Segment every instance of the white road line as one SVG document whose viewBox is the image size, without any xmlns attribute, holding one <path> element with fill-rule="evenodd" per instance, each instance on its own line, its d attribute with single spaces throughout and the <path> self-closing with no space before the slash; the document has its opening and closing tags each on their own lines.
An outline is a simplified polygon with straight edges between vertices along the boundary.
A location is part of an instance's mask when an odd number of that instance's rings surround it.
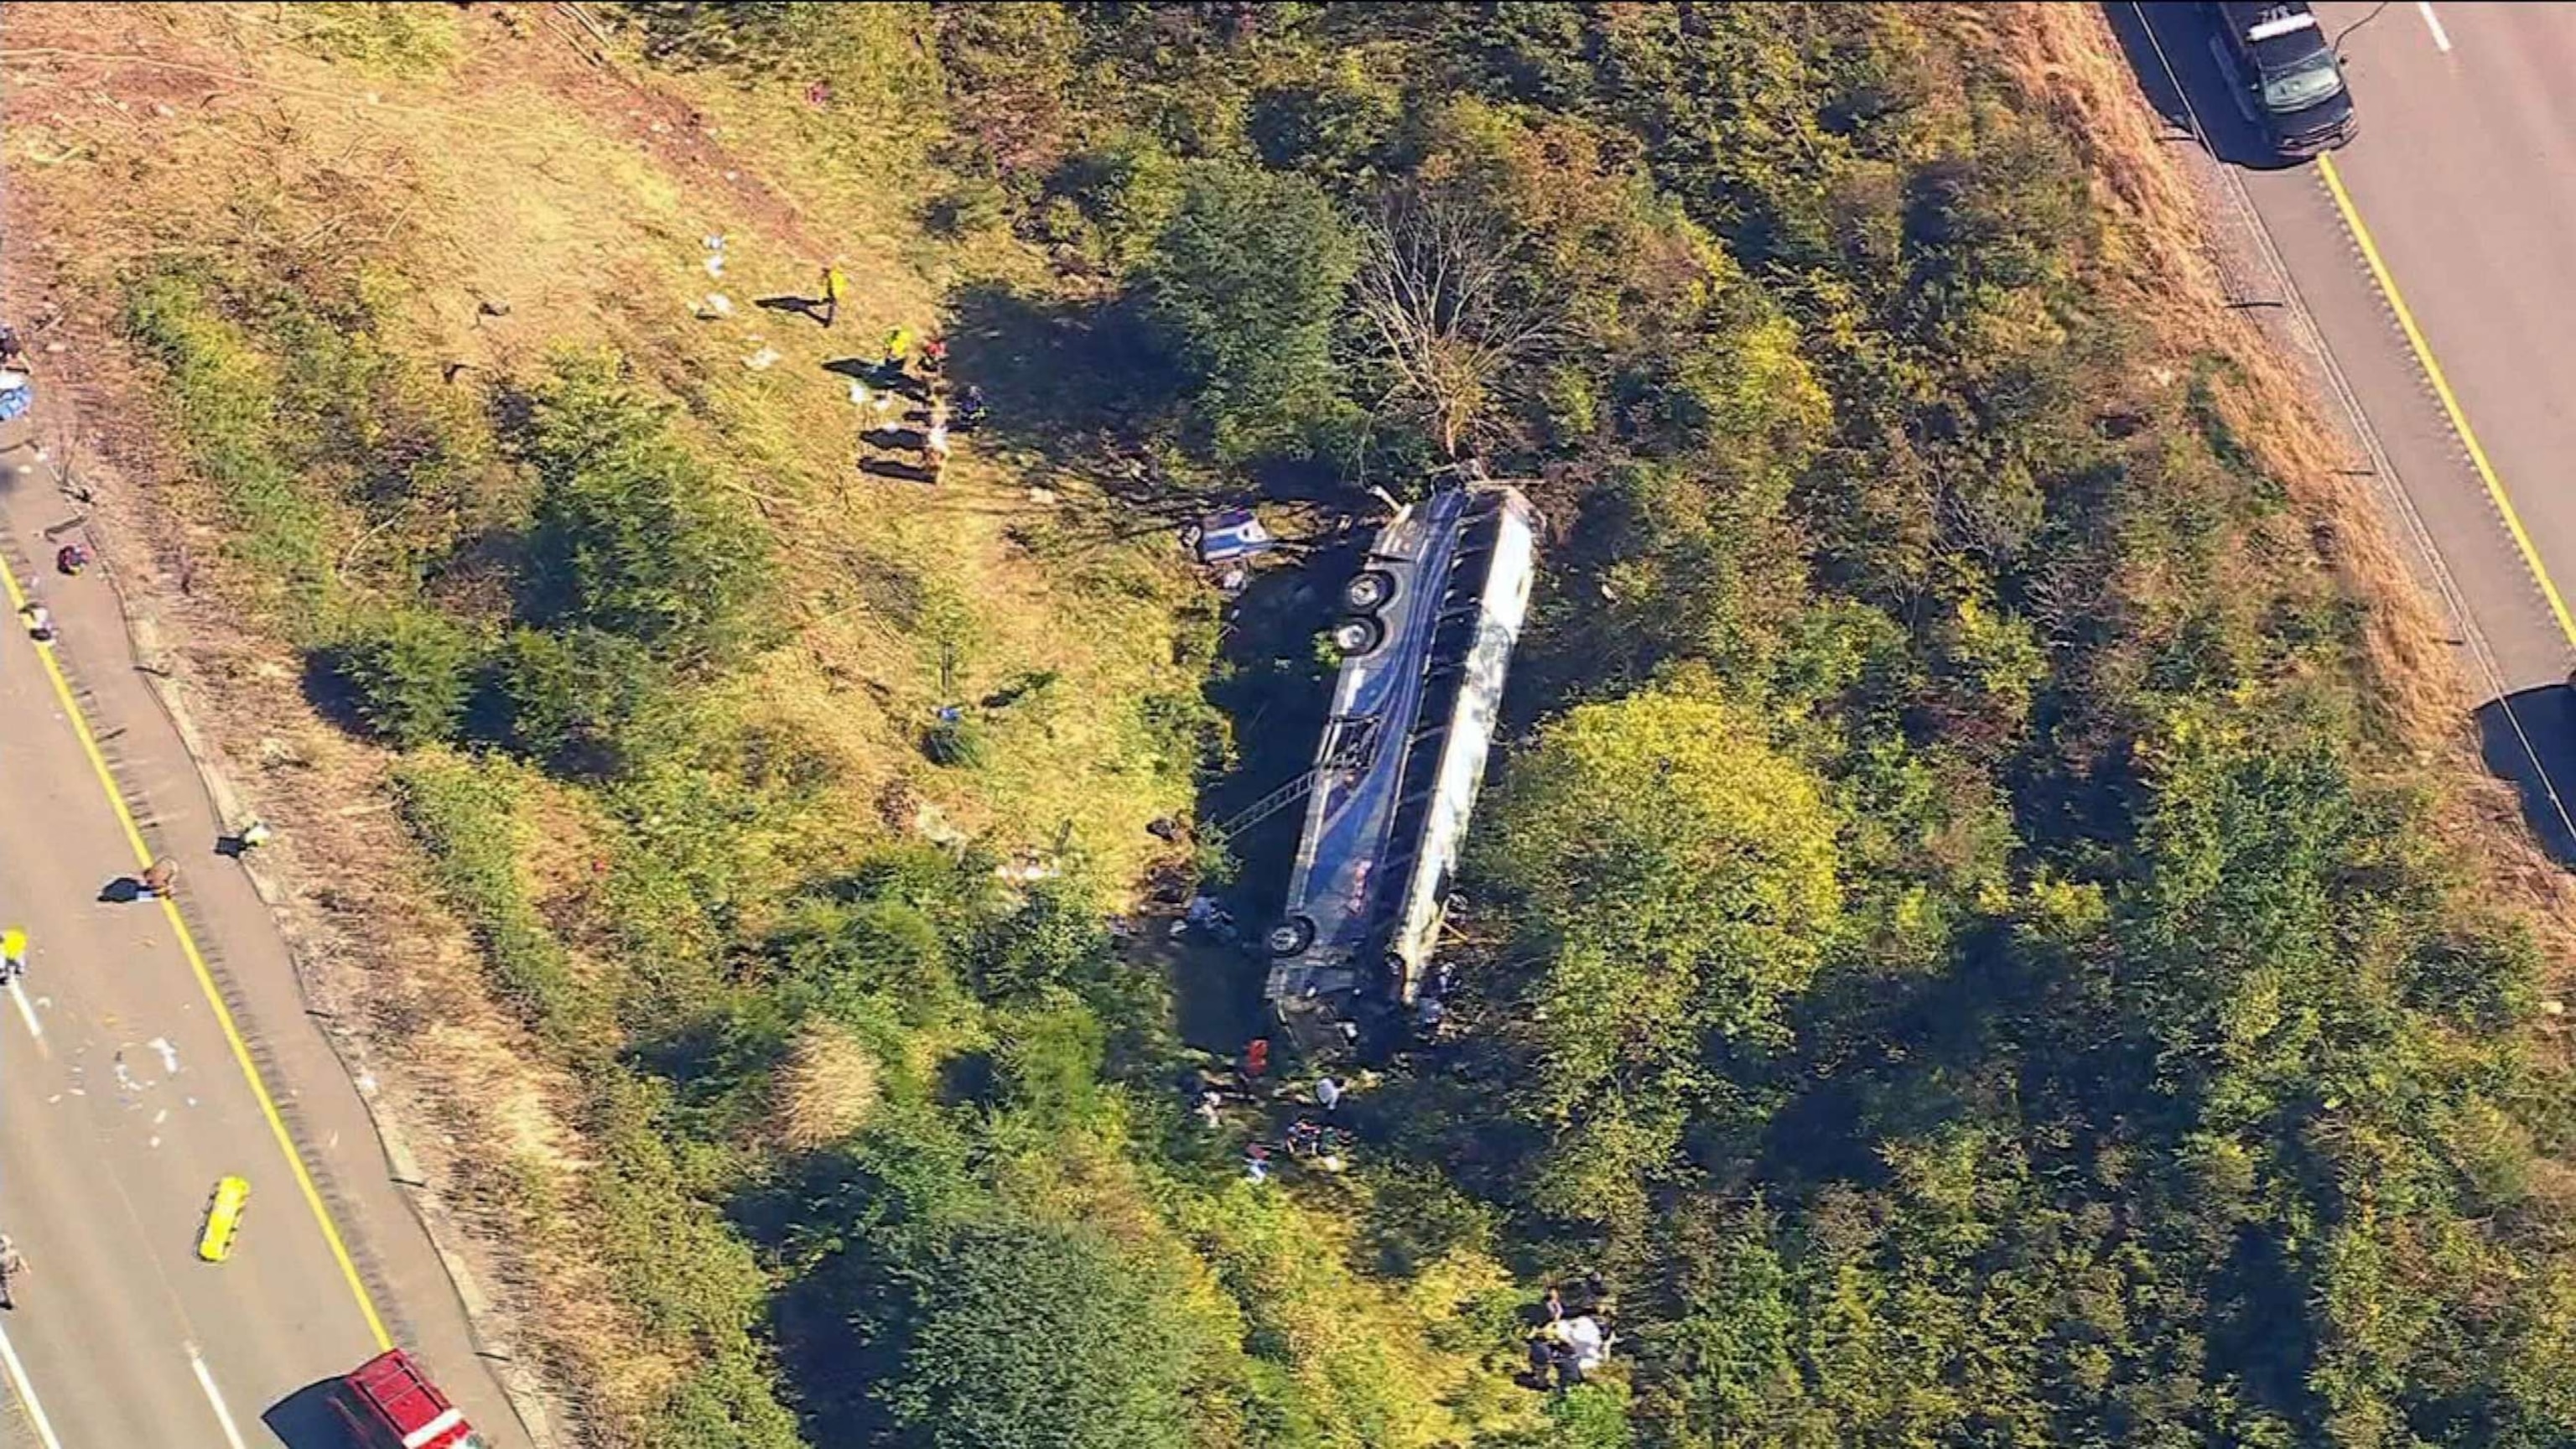
<svg viewBox="0 0 2576 1449">
<path fill-rule="evenodd" d="M 5 1331 L 0 1329 L 0 1365 L 4 1365 L 13 1390 L 37 1435 L 46 1449 L 62 1449 L 61 1444 Z"/>
<path fill-rule="evenodd" d="M 44 1032 L 20 980 L 14 977 L 8 982 L 8 990 L 31 1036 L 41 1043 Z"/>
<path fill-rule="evenodd" d="M 2450 53 L 2452 45 L 2444 27 L 2436 14 L 2431 0 L 2417 0 L 2417 9 L 2427 27 L 2438 50 L 2444 53 Z"/>
<path fill-rule="evenodd" d="M 194 1344 L 188 1344 L 187 1350 L 194 1373 L 220 1424 L 230 1449 L 247 1449 L 230 1412 L 219 1392 L 209 1369 Z"/>
</svg>

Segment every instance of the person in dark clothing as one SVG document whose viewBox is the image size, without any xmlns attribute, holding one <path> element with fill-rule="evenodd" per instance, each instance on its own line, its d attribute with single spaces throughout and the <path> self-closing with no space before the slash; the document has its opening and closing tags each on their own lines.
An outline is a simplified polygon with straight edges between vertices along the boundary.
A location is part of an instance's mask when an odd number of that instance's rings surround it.
<svg viewBox="0 0 2576 1449">
<path fill-rule="evenodd" d="M 26 1262 L 12 1240 L 6 1234 L 0 1234 L 0 1310 L 14 1310 L 14 1283 L 25 1276 L 28 1270 Z"/>
</svg>

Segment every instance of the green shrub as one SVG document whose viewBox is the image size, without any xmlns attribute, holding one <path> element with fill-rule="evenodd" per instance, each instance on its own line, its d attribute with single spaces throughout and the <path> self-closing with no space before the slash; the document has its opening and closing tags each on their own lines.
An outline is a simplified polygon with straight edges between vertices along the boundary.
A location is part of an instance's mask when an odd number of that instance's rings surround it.
<svg viewBox="0 0 2576 1449">
<path fill-rule="evenodd" d="M 639 747 L 651 748 L 658 716 L 674 708 L 677 686 L 668 668 L 639 641 L 603 630 L 578 626 L 559 631 L 518 628 L 505 637 L 488 662 L 487 685 L 496 706 L 485 728 L 525 758 L 573 773 L 600 776 L 613 775 L 631 764 Z"/>
<path fill-rule="evenodd" d="M 590 988 L 575 975 L 570 958 L 531 901 L 520 878 L 517 803 L 526 781 L 504 762 L 432 753 L 405 762 L 395 775 L 396 802 L 405 824 L 431 860 L 433 882 L 475 935 L 491 965 L 499 992 L 536 1030 L 560 1047 L 591 1055 L 615 1043 L 599 1031 L 599 1005 Z"/>
<path fill-rule="evenodd" d="M 179 435 L 235 534 L 231 546 L 269 603 L 296 602 L 304 617 L 290 617 L 289 630 L 309 638 L 315 625 L 329 618 L 324 601 L 330 582 L 330 518 L 325 502 L 303 484 L 288 442 L 274 428 L 282 375 L 253 336 L 219 306 L 220 287 L 212 276 L 190 269 L 148 273 L 129 286 L 123 330 L 163 365 Z"/>
<path fill-rule="evenodd" d="M 963 1228 L 903 1272 L 920 1306 L 905 1335 L 901 1375 L 879 1388 L 907 1442 L 929 1449 L 1184 1449 L 1190 1442 L 1188 1404 L 1193 1349 L 1166 1286 L 1148 1277 L 1096 1229 L 1004 1223 Z"/>
<path fill-rule="evenodd" d="M 1124 131 L 1067 159 L 1048 180 L 1049 202 L 1068 205 L 1086 234 L 1063 239 L 1086 241 L 1096 260 L 1110 270 L 1121 271 L 1144 258 L 1180 203 L 1182 166 L 1151 136 Z"/>
<path fill-rule="evenodd" d="M 1334 328 L 1358 255 L 1349 223 L 1308 179 L 1235 164 L 1199 161 L 1184 169 L 1178 205 L 1142 269 L 1147 311 L 1162 345 L 1190 381 L 1193 405 L 1206 438 L 1224 455 L 1238 457 L 1286 446 L 1337 405 L 1339 378 L 1331 353 Z"/>
<path fill-rule="evenodd" d="M 1101 904 L 1091 891 L 1074 880 L 1052 879 L 1033 883 L 1017 908 L 992 918 L 977 933 L 970 947 L 977 992 L 991 1002 L 1040 995 L 1052 988 L 1080 989 L 1102 978 L 1111 968 L 1109 943 L 1102 926 Z"/>
<path fill-rule="evenodd" d="M 684 668 L 701 669 L 724 663 L 759 637 L 755 613 L 767 589 L 771 564 L 769 536 L 753 517 L 728 503 L 711 472 L 671 435 L 667 408 L 650 402 L 627 383 L 615 361 L 596 354 L 563 357 L 533 395 L 519 447 L 540 481 L 530 564 L 536 618 L 628 636 Z"/>
<path fill-rule="evenodd" d="M 949 960 L 949 948 L 936 916 L 914 902 L 895 897 L 851 901 L 810 896 L 793 904 L 766 949 L 779 968 L 786 993 L 801 1009 L 815 1011 L 852 1027 L 864 1026 L 883 1011 L 915 1029 L 940 1027 L 963 1015 L 968 1001 Z"/>
<path fill-rule="evenodd" d="M 330 671 L 348 692 L 354 710 L 374 733 L 402 749 L 454 741 L 464 716 L 482 646 L 472 631 L 444 615 L 417 607 L 390 607 L 360 617 L 324 656 Z"/>
<path fill-rule="evenodd" d="M 1093 1117 L 1099 1109 L 1106 1040 L 1102 1022 L 1082 1004 L 1061 1001 L 1002 1013 L 995 1022 L 995 1078 L 1001 1104 L 1044 1132 L 1064 1132 Z"/>
</svg>

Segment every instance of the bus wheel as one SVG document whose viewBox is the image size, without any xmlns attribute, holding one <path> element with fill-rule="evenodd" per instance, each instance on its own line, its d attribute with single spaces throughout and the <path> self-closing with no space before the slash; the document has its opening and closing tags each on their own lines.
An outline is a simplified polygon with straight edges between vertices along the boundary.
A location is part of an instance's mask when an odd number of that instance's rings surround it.
<svg viewBox="0 0 2576 1449">
<path fill-rule="evenodd" d="M 1331 634 L 1332 643 L 1343 658 L 1363 657 L 1373 652 L 1384 643 L 1386 635 L 1385 625 L 1375 617 L 1366 615 L 1352 615 L 1335 624 Z"/>
<path fill-rule="evenodd" d="M 1376 610 L 1392 598 L 1395 590 L 1395 581 L 1392 575 L 1380 570 L 1367 570 L 1358 574 L 1346 583 L 1343 589 L 1343 601 L 1350 609 L 1364 613 Z"/>
<path fill-rule="evenodd" d="M 1265 947 L 1272 956 L 1282 958 L 1293 957 L 1303 952 L 1313 943 L 1316 933 L 1315 923 L 1307 917 L 1293 916 L 1282 920 L 1270 927 L 1264 937 Z"/>
</svg>

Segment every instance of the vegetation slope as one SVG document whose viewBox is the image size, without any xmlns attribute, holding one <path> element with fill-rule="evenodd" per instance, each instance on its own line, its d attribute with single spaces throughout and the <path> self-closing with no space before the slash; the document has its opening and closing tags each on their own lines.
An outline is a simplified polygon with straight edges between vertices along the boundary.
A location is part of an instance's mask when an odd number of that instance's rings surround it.
<svg viewBox="0 0 2576 1449">
<path fill-rule="evenodd" d="M 2049 6 L 1207 5 L 309 6 L 18 6 L 8 155 L 93 406 L 149 395 L 156 424 L 110 440 L 141 491 L 120 506 L 192 621 L 191 664 L 290 843 L 361 878 L 309 904 L 406 1110 L 449 1127 L 448 1194 L 548 1362 L 581 1442 L 608 1445 L 2554 1444 L 2572 1435 L 2566 1078 L 2543 1026 L 2544 951 L 2450 738 L 2412 706 L 2442 688 L 2372 540 L 2277 419 L 2295 410 L 2153 209 L 2169 191 L 2089 12 Z M 1229 634 L 1165 530 L 1227 497 L 1328 517 L 1466 451 L 1531 484 L 1551 523 L 1546 577 L 1460 917 L 1455 1031 L 1357 1095 L 1358 1169 L 1255 1186 L 1176 1101 L 1181 994 L 1248 990 L 1246 969 L 1170 977 L 1115 952 L 1101 922 L 1151 873 L 1206 872 L 1141 827 L 1303 753 L 1320 672 L 1294 585 L 1266 579 Z M 853 468 L 857 418 L 827 363 L 936 322 L 996 413 L 939 490 Z M 1583 1268 L 1611 1283 L 1624 1353 L 1594 1384 L 1542 1397 L 1509 1381 L 1539 1286 Z M 755 306 L 840 255 L 858 282 L 838 327 Z"/>
</svg>

